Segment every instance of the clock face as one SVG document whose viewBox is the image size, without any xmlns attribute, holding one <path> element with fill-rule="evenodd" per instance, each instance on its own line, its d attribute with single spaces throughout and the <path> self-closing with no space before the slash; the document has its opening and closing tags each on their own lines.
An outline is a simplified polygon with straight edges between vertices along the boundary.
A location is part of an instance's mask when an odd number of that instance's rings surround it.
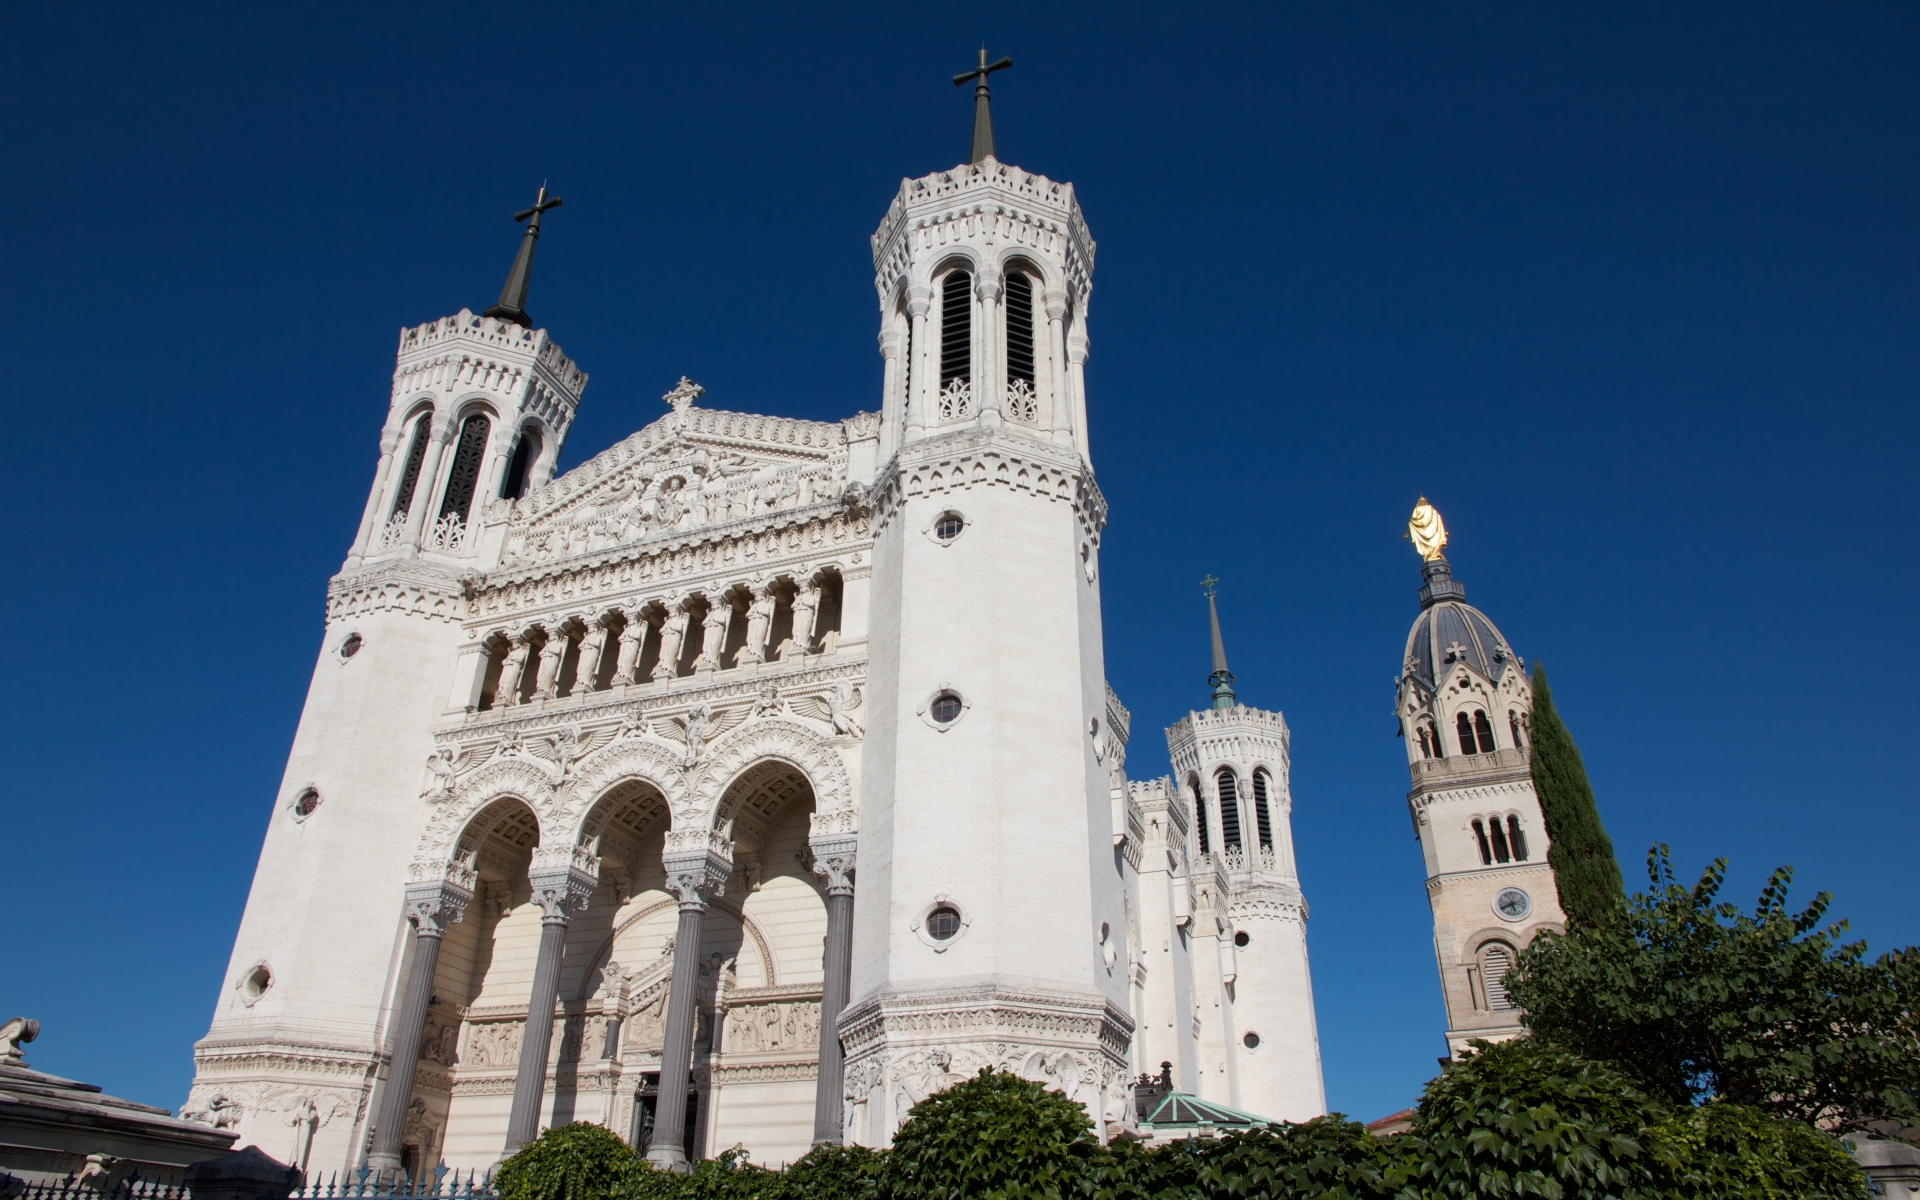
<svg viewBox="0 0 1920 1200">
<path fill-rule="evenodd" d="M 1530 899 L 1525 892 L 1517 888 L 1506 888 L 1499 892 L 1494 899 L 1494 908 L 1499 915 L 1509 920 L 1520 920 L 1527 915 L 1531 907 Z"/>
</svg>

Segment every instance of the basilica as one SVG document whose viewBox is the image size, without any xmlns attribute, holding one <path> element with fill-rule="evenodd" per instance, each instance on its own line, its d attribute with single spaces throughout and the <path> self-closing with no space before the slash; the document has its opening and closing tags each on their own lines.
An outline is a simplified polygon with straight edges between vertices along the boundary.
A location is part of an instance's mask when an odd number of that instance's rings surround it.
<svg viewBox="0 0 1920 1200">
<path fill-rule="evenodd" d="M 250 894 L 184 1111 L 307 1171 L 487 1168 L 548 1127 L 581 1120 L 608 1126 L 667 1168 L 741 1144 L 755 1162 L 788 1163 L 821 1141 L 886 1146 L 914 1103 L 986 1067 L 1045 1082 L 1083 1105 L 1102 1137 L 1164 1136 L 1180 1122 L 1138 1100 L 1175 1094 L 1216 1125 L 1318 1116 L 1326 1109 L 1291 820 L 1288 729 L 1282 715 L 1240 703 L 1215 617 L 1210 696 L 1166 732 L 1170 772 L 1136 780 L 1126 761 L 1148 761 L 1103 670 L 1101 542 L 1107 511 L 1089 456 L 1088 317 L 1095 248 L 1074 188 L 996 158 L 981 54 L 970 162 L 900 184 L 870 240 L 885 377 L 872 409 L 829 422 L 733 411 L 682 377 L 653 422 L 560 475 L 555 469 L 589 377 L 526 312 L 535 242 L 557 199 L 539 193 L 500 303 L 401 330 L 371 490 L 343 565 L 328 585 L 323 639 Z M 1526 764 L 1527 689 L 1519 660 L 1446 572 L 1444 532 L 1421 543 L 1428 575 L 1398 691 L 1453 1041 L 1518 1031 L 1498 975 L 1534 931 L 1560 921 Z"/>
</svg>

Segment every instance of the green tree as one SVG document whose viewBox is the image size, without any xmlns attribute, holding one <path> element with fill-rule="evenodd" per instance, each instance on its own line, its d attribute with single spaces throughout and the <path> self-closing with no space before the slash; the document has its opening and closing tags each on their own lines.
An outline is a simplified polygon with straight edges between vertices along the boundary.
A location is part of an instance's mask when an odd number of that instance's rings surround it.
<svg viewBox="0 0 1920 1200">
<path fill-rule="evenodd" d="M 1573 924 L 1601 924 L 1615 917 L 1624 903 L 1624 887 L 1613 847 L 1600 818 L 1579 750 L 1554 708 L 1544 667 L 1537 660 L 1533 666 L 1530 772 L 1542 809 L 1549 842 L 1548 861 L 1553 869 L 1562 910 Z"/>
<path fill-rule="evenodd" d="M 1655 1193 L 1665 1200 L 1692 1200 L 1696 1197 L 1712 1197 L 1716 1200 L 1866 1200 L 1864 1174 L 1835 1140 L 1799 1122 L 1778 1120 L 1755 1108 L 1716 1101 L 1680 1111 L 1645 1132 L 1656 1178 Z"/>
<path fill-rule="evenodd" d="M 1077 1194 L 1090 1162 L 1103 1154 L 1084 1108 L 1064 1095 L 1010 1074 L 983 1069 L 978 1075 L 954 1085 L 914 1106 L 892 1141 L 883 1186 L 891 1200 L 1053 1200 Z"/>
<path fill-rule="evenodd" d="M 1920 952 L 1910 948 L 1867 961 L 1864 942 L 1841 943 L 1845 921 L 1823 925 L 1832 897 L 1822 892 L 1799 914 L 1786 910 L 1791 868 L 1775 871 L 1750 917 L 1718 899 L 1727 863 L 1717 859 L 1691 889 L 1676 881 L 1665 845 L 1649 852 L 1650 893 L 1634 895 L 1622 920 L 1606 925 L 1575 925 L 1564 935 L 1542 934 L 1521 955 L 1505 983 L 1533 1035 L 1590 1058 L 1611 1062 L 1677 1107 L 1713 1096 L 1823 1129 L 1857 1129 L 1882 1119 L 1920 1125 Z"/>
</svg>

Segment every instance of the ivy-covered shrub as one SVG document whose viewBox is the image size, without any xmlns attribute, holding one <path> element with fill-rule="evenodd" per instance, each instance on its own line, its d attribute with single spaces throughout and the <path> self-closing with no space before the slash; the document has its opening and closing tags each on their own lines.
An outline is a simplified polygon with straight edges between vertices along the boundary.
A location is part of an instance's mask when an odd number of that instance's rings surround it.
<svg viewBox="0 0 1920 1200">
<path fill-rule="evenodd" d="M 1656 1180 L 1655 1193 L 1664 1200 L 1686 1200 L 1704 1196 L 1732 1200 L 1866 1200 L 1865 1177 L 1836 1140 L 1797 1121 L 1780 1120 L 1757 1108 L 1716 1101 L 1677 1112 L 1646 1132 Z"/>
<path fill-rule="evenodd" d="M 1411 1132 L 1391 1139 L 1395 1160 L 1387 1170 L 1389 1181 L 1421 1197 L 1633 1197 L 1647 1194 L 1655 1178 L 1640 1131 L 1666 1117 L 1663 1109 L 1619 1072 L 1539 1042 L 1519 1040 L 1493 1045 L 1476 1041 L 1471 1056 L 1449 1065 L 1425 1089 Z"/>
<path fill-rule="evenodd" d="M 1053 1200 L 1078 1195 L 1089 1164 L 1103 1153 L 1084 1108 L 1064 1095 L 1009 1073 L 983 1071 L 917 1104 L 894 1137 L 881 1184 L 889 1200 Z"/>
<path fill-rule="evenodd" d="M 779 1185 L 767 1193 L 769 1200 L 884 1200 L 881 1188 L 887 1154 L 859 1146 L 840 1146 L 825 1144 L 816 1146 L 778 1175 Z"/>
<path fill-rule="evenodd" d="M 501 1166 L 493 1181 L 503 1200 L 603 1200 L 628 1193 L 637 1173 L 648 1169 L 636 1151 L 610 1130 L 598 1125 L 578 1122 L 547 1130 L 536 1140 L 526 1144 Z"/>
</svg>

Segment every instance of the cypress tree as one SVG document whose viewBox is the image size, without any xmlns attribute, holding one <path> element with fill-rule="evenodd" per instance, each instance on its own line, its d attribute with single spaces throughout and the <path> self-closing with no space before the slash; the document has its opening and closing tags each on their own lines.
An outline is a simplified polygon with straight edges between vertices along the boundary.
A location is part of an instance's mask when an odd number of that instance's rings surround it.
<svg viewBox="0 0 1920 1200">
<path fill-rule="evenodd" d="M 1611 841 L 1603 826 L 1577 745 L 1555 711 L 1544 667 L 1536 660 L 1533 670 L 1531 775 L 1541 806 L 1550 843 L 1548 861 L 1554 872 L 1561 907 L 1571 922 L 1590 925 L 1604 924 L 1625 911 L 1624 886 Z"/>
</svg>

